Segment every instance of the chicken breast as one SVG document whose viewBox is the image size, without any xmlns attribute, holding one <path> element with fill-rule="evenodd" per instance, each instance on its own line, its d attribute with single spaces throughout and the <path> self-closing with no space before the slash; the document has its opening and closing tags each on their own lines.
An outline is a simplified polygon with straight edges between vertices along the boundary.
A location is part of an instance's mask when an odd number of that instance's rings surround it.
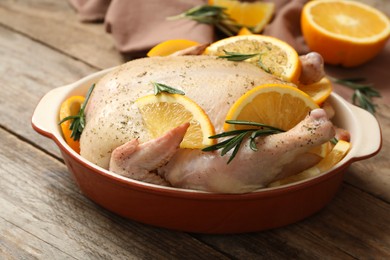
<svg viewBox="0 0 390 260">
<path fill-rule="evenodd" d="M 244 62 L 233 62 L 207 56 L 179 56 L 177 57 L 157 57 L 140 59 L 128 62 L 104 77 L 97 83 L 86 108 L 86 125 L 80 141 L 81 155 L 95 164 L 107 169 L 112 151 L 117 147 L 133 139 L 137 139 L 142 143 L 150 140 L 149 134 L 143 125 L 142 119 L 134 101 L 140 97 L 153 93 L 152 81 L 165 84 L 184 91 L 187 97 L 193 100 L 205 110 L 214 126 L 217 133 L 221 132 L 226 115 L 231 105 L 242 95 L 250 89 L 261 84 L 281 82 L 279 80 L 255 66 Z"/>
<path fill-rule="evenodd" d="M 227 165 L 228 154 L 223 157 L 217 152 L 204 152 L 194 149 L 180 149 L 179 145 L 188 127 L 188 123 L 173 129 L 157 139 L 151 139 L 145 127 L 135 102 L 137 98 L 153 93 L 152 82 L 162 83 L 184 91 L 186 95 L 202 107 L 209 116 L 217 133 L 222 132 L 225 118 L 230 107 L 237 99 L 253 87 L 266 83 L 276 83 L 281 81 L 251 64 L 243 62 L 233 62 L 207 56 L 179 56 L 177 57 L 158 57 L 138 59 L 127 63 L 107 75 L 97 83 L 86 109 L 86 126 L 80 139 L 81 155 L 95 164 L 127 177 L 157 184 L 215 192 L 236 193 L 248 192 L 265 186 L 276 179 L 295 173 L 316 163 L 320 159 L 307 153 L 311 147 L 324 143 L 334 136 L 334 130 L 323 109 L 316 110 L 292 130 L 284 133 L 257 139 L 258 152 L 252 151 L 245 142 L 233 161 Z M 289 167 L 294 163 L 296 167 Z M 297 166 L 298 161 L 302 162 Z"/>
</svg>

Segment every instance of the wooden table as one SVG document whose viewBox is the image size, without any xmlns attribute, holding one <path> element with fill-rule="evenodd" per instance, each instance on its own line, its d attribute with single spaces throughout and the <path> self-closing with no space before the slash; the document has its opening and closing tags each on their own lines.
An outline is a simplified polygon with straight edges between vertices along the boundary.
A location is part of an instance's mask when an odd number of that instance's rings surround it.
<svg viewBox="0 0 390 260">
<path fill-rule="evenodd" d="M 348 169 L 344 183 L 334 200 L 317 214 L 295 224 L 263 232 L 234 235 L 207 235 L 178 232 L 145 225 L 122 218 L 98 206 L 83 196 L 67 170 L 57 148 L 52 141 L 37 134 L 31 127 L 30 122 L 33 110 L 41 97 L 51 89 L 70 83 L 89 74 L 125 62 L 116 50 L 110 35 L 106 34 L 101 24 L 81 24 L 66 1 L 43 0 L 27 1 L 0 0 L 0 216 L 0 259 L 125 259 L 144 258 L 151 259 L 180 258 L 219 259 L 230 258 L 251 259 L 255 258 L 278 259 L 296 258 L 303 259 L 329 258 L 342 259 L 390 259 L 390 170 L 389 163 L 390 141 L 390 108 L 388 104 L 380 104 L 377 116 L 382 128 L 384 138 L 382 151 L 374 158 L 355 163 Z"/>
</svg>

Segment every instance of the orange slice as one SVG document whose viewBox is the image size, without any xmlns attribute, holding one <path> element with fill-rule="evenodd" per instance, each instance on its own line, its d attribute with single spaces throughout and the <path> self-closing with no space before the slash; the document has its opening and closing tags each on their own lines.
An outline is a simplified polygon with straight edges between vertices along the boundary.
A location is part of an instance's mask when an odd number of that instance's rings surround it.
<svg viewBox="0 0 390 260">
<path fill-rule="evenodd" d="M 321 105 L 330 95 L 332 91 L 332 84 L 330 80 L 328 78 L 324 77 L 324 78 L 317 82 L 312 84 L 307 85 L 299 84 L 298 88 L 309 95 L 318 105 Z"/>
<path fill-rule="evenodd" d="M 188 129 L 180 146 L 182 148 L 200 149 L 215 143 L 215 140 L 207 138 L 210 136 L 215 134 L 214 126 L 212 124 L 208 116 L 201 107 L 189 98 L 185 96 L 177 94 L 167 94 L 163 93 L 156 95 L 149 95 L 139 98 L 136 103 L 144 121 L 145 125 L 149 132 L 152 138 L 156 138 L 162 135 L 169 130 L 185 123 L 190 122 L 190 126 Z"/>
<path fill-rule="evenodd" d="M 282 84 L 266 84 L 254 88 L 243 95 L 234 103 L 228 112 L 225 120 L 241 120 L 258 122 L 285 130 L 289 130 L 305 118 L 311 110 L 318 108 L 318 105 L 306 94 L 298 89 L 288 85 Z M 238 129 L 243 126 L 230 124 L 225 124 L 223 128 L 227 131 Z"/>
<path fill-rule="evenodd" d="M 333 64 L 340 64 L 346 67 L 356 66 L 364 63 L 371 59 L 381 51 L 390 35 L 390 22 L 388 17 L 378 10 L 370 6 L 355 1 L 333 0 L 318 0 L 316 1 L 310 1 L 303 7 L 301 18 L 301 25 L 304 38 L 310 49 L 320 53 L 326 63 Z"/>
<path fill-rule="evenodd" d="M 167 56 L 174 53 L 174 52 L 178 51 L 194 46 L 199 45 L 199 43 L 194 41 L 183 39 L 172 39 L 160 43 L 152 48 L 147 54 L 148 57 L 157 56 Z"/>
<path fill-rule="evenodd" d="M 275 9 L 275 4 L 271 2 L 253 1 L 255 2 L 245 2 L 234 0 L 208 0 L 209 5 L 221 6 L 226 8 L 226 14 L 241 26 L 249 28 L 252 32 L 256 33 L 260 33 L 264 28 L 268 24 L 272 17 Z"/>
<path fill-rule="evenodd" d="M 59 114 L 59 121 L 60 121 L 69 116 L 73 116 L 78 114 L 80 110 L 81 106 L 84 102 L 85 101 L 85 97 L 81 96 L 73 96 L 67 99 L 61 104 Z M 72 120 L 68 120 L 60 124 L 64 138 L 67 143 L 72 149 L 78 153 L 80 153 L 80 145 L 78 139 L 76 142 L 71 136 L 72 132 L 70 128 L 70 126 L 72 122 Z"/>
<path fill-rule="evenodd" d="M 290 176 L 280 180 L 274 182 L 269 185 L 269 187 L 273 187 L 287 184 L 299 181 L 313 177 L 325 172 L 331 169 L 335 165 L 342 160 L 349 151 L 351 147 L 351 143 L 341 140 L 339 140 L 329 154 L 317 164 L 314 166 L 296 175 Z"/>
<path fill-rule="evenodd" d="M 245 60 L 256 65 L 268 72 L 287 81 L 293 82 L 297 82 L 301 71 L 301 66 L 297 52 L 288 44 L 276 38 L 268 36 L 254 34 L 252 35 L 242 35 L 229 37 L 213 43 L 205 49 L 204 54 L 220 56 L 226 55 L 224 51 L 233 52 L 244 54 L 251 54 L 258 53 L 261 54 L 255 57 Z"/>
</svg>

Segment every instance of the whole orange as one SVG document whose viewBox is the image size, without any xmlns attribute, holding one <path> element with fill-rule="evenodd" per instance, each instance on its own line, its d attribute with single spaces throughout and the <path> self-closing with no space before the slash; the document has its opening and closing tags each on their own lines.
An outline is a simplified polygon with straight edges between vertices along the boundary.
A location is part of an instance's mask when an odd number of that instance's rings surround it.
<svg viewBox="0 0 390 260">
<path fill-rule="evenodd" d="M 346 67 L 351 67 L 360 65 L 370 60 L 378 54 L 383 48 L 390 35 L 390 22 L 388 17 L 378 10 L 370 6 L 354 1 L 332 0 L 318 0 L 309 2 L 303 7 L 301 18 L 301 27 L 304 38 L 310 49 L 319 53 L 323 56 L 325 62 L 329 64 L 339 64 Z"/>
</svg>

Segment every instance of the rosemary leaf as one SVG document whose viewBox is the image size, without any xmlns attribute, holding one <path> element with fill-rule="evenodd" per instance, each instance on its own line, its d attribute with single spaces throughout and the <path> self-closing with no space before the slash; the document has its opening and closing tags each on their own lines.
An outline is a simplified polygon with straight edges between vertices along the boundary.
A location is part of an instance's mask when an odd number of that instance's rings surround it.
<svg viewBox="0 0 390 260">
<path fill-rule="evenodd" d="M 253 133 L 250 138 L 250 146 L 251 150 L 256 151 L 258 150 L 255 137 L 254 138 Z"/>
<path fill-rule="evenodd" d="M 285 131 L 281 130 L 267 129 L 260 129 L 262 130 L 258 130 L 252 133 L 251 137 L 254 138 L 261 136 L 270 135 L 280 133 Z"/>
<path fill-rule="evenodd" d="M 151 82 L 154 87 L 154 94 L 157 95 L 163 92 L 169 93 L 172 94 L 177 94 L 184 95 L 186 94 L 182 91 L 164 84 L 155 82 Z"/>
<path fill-rule="evenodd" d="M 364 94 L 362 90 L 356 89 L 352 97 L 353 103 L 366 110 L 373 114 L 375 113 L 375 106 L 371 101 L 370 96 L 365 93 Z"/>
<path fill-rule="evenodd" d="M 273 134 L 284 132 L 284 130 L 257 122 L 236 120 L 227 120 L 226 123 L 231 124 L 241 125 L 254 126 L 258 128 L 234 130 L 214 135 L 208 138 L 214 139 L 227 137 L 231 137 L 211 146 L 206 147 L 201 151 L 212 151 L 221 150 L 221 156 L 223 156 L 229 152 L 229 151 L 233 150 L 227 163 L 230 163 L 234 158 L 238 152 L 244 139 L 249 135 L 249 146 L 253 151 L 257 151 L 256 142 L 255 138 L 259 136 L 263 136 Z"/>
<path fill-rule="evenodd" d="M 226 7 L 207 5 L 201 5 L 192 8 L 180 14 L 166 18 L 169 20 L 173 20 L 185 18 L 188 19 L 193 20 L 200 23 L 208 24 L 216 26 L 219 30 L 228 36 L 236 35 L 242 26 L 235 21 L 226 13 Z"/>
<path fill-rule="evenodd" d="M 374 88 L 372 84 L 366 84 L 358 83 L 366 80 L 363 78 L 348 78 L 340 79 L 332 77 L 329 77 L 333 82 L 338 83 L 349 88 L 354 90 L 352 97 L 352 103 L 364 109 L 373 114 L 375 114 L 376 110 L 376 105 L 372 99 L 374 97 L 381 97 L 381 94 Z"/>
<path fill-rule="evenodd" d="M 229 124 L 243 125 L 247 125 L 259 127 L 262 127 L 275 130 L 277 131 L 284 132 L 284 130 L 271 126 L 262 123 L 250 121 L 238 120 L 226 120 L 225 122 Z M 252 130 L 254 129 L 249 129 Z"/>
<path fill-rule="evenodd" d="M 241 139 L 240 137 L 236 144 L 232 153 L 228 161 L 227 162 L 228 165 L 234 158 L 238 152 L 239 149 L 242 143 L 243 139 L 246 136 L 242 134 L 240 135 L 243 135 Z"/>
<path fill-rule="evenodd" d="M 255 142 L 256 137 L 262 136 L 275 134 L 279 133 L 284 132 L 283 130 L 267 129 L 262 129 L 252 132 L 251 136 L 250 137 L 250 147 L 253 151 L 257 151 L 258 150 L 256 144 L 256 140 Z"/>
<path fill-rule="evenodd" d="M 244 54 L 235 52 L 231 52 L 224 50 L 222 51 L 224 51 L 226 55 L 220 56 L 217 57 L 220 58 L 224 58 L 230 61 L 243 61 L 254 57 L 260 55 L 259 53 L 248 54 Z"/>
<path fill-rule="evenodd" d="M 225 50 L 222 51 L 224 51 L 226 55 L 217 56 L 220 58 L 225 58 L 230 61 L 244 61 L 251 58 L 258 56 L 259 56 L 258 62 L 257 63 L 259 67 L 265 71 L 265 72 L 269 73 L 273 72 L 262 62 L 262 55 L 265 53 L 258 53 L 246 54 L 235 52 L 229 52 Z"/>
<path fill-rule="evenodd" d="M 221 152 L 222 157 L 224 155 L 232 149 L 238 146 L 240 146 L 242 141 L 247 134 L 247 132 L 243 132 L 245 133 L 241 133 L 230 139 L 229 140 L 223 148 Z"/>
<path fill-rule="evenodd" d="M 266 66 L 265 66 L 263 62 L 262 62 L 261 55 L 258 61 L 258 64 L 260 68 L 264 70 L 265 72 L 270 73 L 271 73 L 271 70 Z"/>
<path fill-rule="evenodd" d="M 196 6 L 180 14 L 173 16 L 168 17 L 167 19 L 170 20 L 175 20 L 179 19 L 186 18 L 197 21 L 198 22 L 208 24 L 214 24 L 218 22 L 223 17 L 224 11 L 227 9 L 219 6 L 202 5 L 200 6 Z"/>
<path fill-rule="evenodd" d="M 207 137 L 210 139 L 216 139 L 224 137 L 226 137 L 239 134 L 245 132 L 247 132 L 252 130 L 254 129 L 243 129 L 241 130 L 234 130 L 226 132 L 225 132 L 211 136 Z"/>
<path fill-rule="evenodd" d="M 360 82 L 365 81 L 365 78 L 361 77 L 357 78 L 359 77 L 353 77 L 355 78 L 350 78 L 336 79 L 334 80 L 343 81 L 347 83 L 348 82 Z"/>
<path fill-rule="evenodd" d="M 208 151 L 206 152 L 218 150 L 224 147 L 230 140 L 231 139 L 227 139 L 227 140 L 221 142 L 204 148 L 203 147 L 202 151 Z"/>
<path fill-rule="evenodd" d="M 338 143 L 338 139 L 335 137 L 334 137 L 329 141 L 333 144 L 336 145 Z"/>
<path fill-rule="evenodd" d="M 71 120 L 73 120 L 72 121 L 69 128 L 71 131 L 71 138 L 76 141 L 80 139 L 82 133 L 85 127 L 85 109 L 88 101 L 95 86 L 95 84 L 92 84 L 87 93 L 84 101 L 80 108 L 79 112 L 75 115 L 69 116 L 64 118 L 58 123 L 59 125 L 66 121 Z"/>
</svg>

